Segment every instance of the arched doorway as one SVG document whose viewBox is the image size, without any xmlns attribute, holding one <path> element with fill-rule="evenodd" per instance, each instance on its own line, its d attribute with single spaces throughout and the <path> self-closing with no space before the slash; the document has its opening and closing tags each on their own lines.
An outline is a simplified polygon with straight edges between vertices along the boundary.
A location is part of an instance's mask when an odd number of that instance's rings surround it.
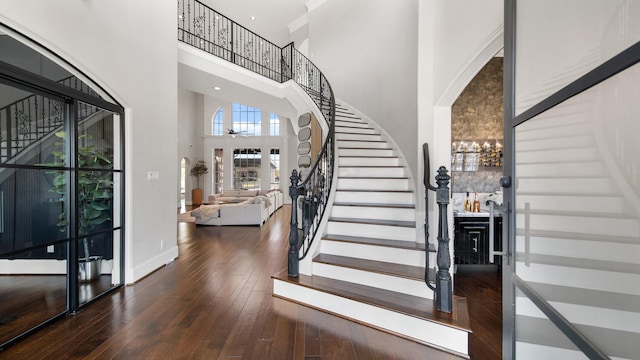
<svg viewBox="0 0 640 360">
<path fill-rule="evenodd" d="M 4 302 L 2 309 L 3 332 L 0 336 L 0 348 L 8 345 L 55 318 L 74 313 L 101 295 L 124 284 L 124 157 L 124 109 L 103 90 L 71 65 L 9 29 L 2 27 L 0 41 L 0 114 L 0 149 L 0 275 L 0 297 L 12 298 L 12 302 Z M 41 66 L 29 67 L 33 62 Z"/>
<path fill-rule="evenodd" d="M 191 198 L 186 194 L 190 194 L 191 187 L 187 180 L 188 170 L 190 167 L 190 161 L 188 157 L 183 157 L 180 162 L 180 167 L 179 171 L 180 177 L 179 184 L 179 204 L 180 212 L 186 211 L 187 205 L 191 205 Z"/>
</svg>

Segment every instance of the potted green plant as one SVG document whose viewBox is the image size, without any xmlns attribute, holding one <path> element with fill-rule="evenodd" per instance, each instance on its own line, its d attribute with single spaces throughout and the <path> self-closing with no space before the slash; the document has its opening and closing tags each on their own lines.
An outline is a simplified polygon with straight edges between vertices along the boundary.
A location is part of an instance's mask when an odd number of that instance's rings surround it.
<svg viewBox="0 0 640 360">
<path fill-rule="evenodd" d="M 100 171 L 100 169 L 111 169 L 111 159 L 102 151 L 97 149 L 92 145 L 78 146 L 78 156 L 77 160 L 78 176 L 77 198 L 78 210 L 78 235 L 82 236 L 88 234 L 98 226 L 110 220 L 112 215 L 113 181 L 111 172 Z M 102 256 L 91 256 L 87 237 L 82 237 L 84 257 L 80 259 L 79 276 L 80 281 L 89 281 L 95 279 L 99 274 Z M 53 204 L 64 203 L 67 197 L 67 174 L 62 170 L 53 170 L 48 173 L 54 175 L 52 186 L 49 191 L 58 194 L 59 198 Z M 65 166 L 65 152 L 56 150 L 51 153 L 56 161 L 45 165 L 60 167 Z M 64 211 L 60 213 L 57 225 L 63 232 L 67 230 L 67 215 Z M 55 144 L 56 148 L 62 148 L 66 134 L 63 130 L 54 134 L 60 139 Z M 90 140 L 91 136 L 87 134 L 79 135 L 79 143 Z"/>
<path fill-rule="evenodd" d="M 192 167 L 190 171 L 190 175 L 196 179 L 197 184 L 196 188 L 192 189 L 192 205 L 200 205 L 202 202 L 202 190 L 200 187 L 200 177 L 208 173 L 208 168 L 206 162 L 203 160 L 198 160 Z"/>
</svg>

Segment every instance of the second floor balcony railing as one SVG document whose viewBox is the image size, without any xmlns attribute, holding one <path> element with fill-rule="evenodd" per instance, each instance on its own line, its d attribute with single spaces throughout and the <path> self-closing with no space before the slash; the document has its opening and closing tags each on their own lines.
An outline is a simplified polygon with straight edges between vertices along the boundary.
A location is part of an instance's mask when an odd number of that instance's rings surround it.
<svg viewBox="0 0 640 360">
<path fill-rule="evenodd" d="M 293 43 L 280 47 L 249 30 L 197 0 L 178 0 L 178 40 L 280 83 L 292 80 L 300 86 L 314 102 L 327 124 L 329 129 L 322 148 L 315 161 L 308 169 L 300 172 L 294 170 L 295 182 L 290 189 L 290 194 L 294 192 L 293 209 L 297 209 L 297 197 L 301 195 L 305 209 L 302 228 L 299 235 L 296 212 L 292 210 L 292 218 L 290 264 L 295 257 L 295 270 L 289 269 L 293 276 L 297 276 L 297 260 L 304 257 L 318 229 L 318 225 L 326 207 L 332 183 L 335 147 L 334 134 L 335 98 L 330 85 L 326 78 L 314 64 L 294 47 Z M 304 179 L 299 175 L 304 172 Z"/>
</svg>

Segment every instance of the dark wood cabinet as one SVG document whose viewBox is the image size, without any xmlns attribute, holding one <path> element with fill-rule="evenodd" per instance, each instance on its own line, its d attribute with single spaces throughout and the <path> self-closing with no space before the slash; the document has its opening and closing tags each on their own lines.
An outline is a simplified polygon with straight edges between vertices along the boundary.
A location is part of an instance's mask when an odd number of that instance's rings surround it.
<svg viewBox="0 0 640 360">
<path fill-rule="evenodd" d="M 492 264 L 489 260 L 489 241 L 493 241 L 495 251 L 500 251 L 502 243 L 502 217 L 494 217 L 494 238 L 489 240 L 489 219 L 482 217 L 455 217 L 455 224 L 454 253 L 454 263 L 465 265 L 477 265 Z M 494 263 L 499 265 L 499 259 L 497 256 Z"/>
</svg>

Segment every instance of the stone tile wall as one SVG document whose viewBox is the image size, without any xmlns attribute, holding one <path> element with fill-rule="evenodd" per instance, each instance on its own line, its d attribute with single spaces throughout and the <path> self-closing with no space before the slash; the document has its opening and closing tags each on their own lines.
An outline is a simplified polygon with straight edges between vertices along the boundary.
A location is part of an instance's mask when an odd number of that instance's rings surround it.
<svg viewBox="0 0 640 360">
<path fill-rule="evenodd" d="M 473 79 L 461 94 L 452 107 L 452 141 L 469 140 L 503 140 L 503 57 L 493 57 Z M 459 172 L 452 172 L 453 177 L 452 192 L 493 192 L 500 189 L 499 180 L 502 175 L 502 168 L 489 171 Z"/>
</svg>

